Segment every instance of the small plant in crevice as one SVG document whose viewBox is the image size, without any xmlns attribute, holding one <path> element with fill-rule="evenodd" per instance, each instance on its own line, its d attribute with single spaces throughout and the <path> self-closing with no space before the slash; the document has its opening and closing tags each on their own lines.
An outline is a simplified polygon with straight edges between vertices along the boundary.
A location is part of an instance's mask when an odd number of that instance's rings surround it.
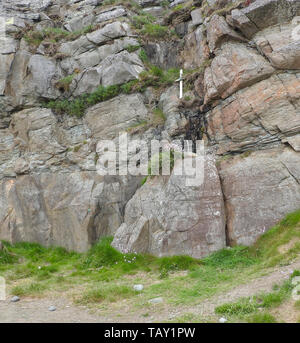
<svg viewBox="0 0 300 343">
<path fill-rule="evenodd" d="M 140 45 L 129 45 L 125 47 L 125 51 L 126 50 L 130 53 L 134 52 L 140 49 Z"/>
<path fill-rule="evenodd" d="M 71 32 L 59 27 L 49 27 L 42 30 L 38 31 L 32 29 L 25 32 L 24 37 L 25 40 L 29 45 L 38 46 L 44 41 L 48 41 L 52 43 L 57 43 L 63 40 L 74 40 L 83 35 L 93 31 L 97 29 L 97 26 L 90 25 L 80 30 Z"/>
<path fill-rule="evenodd" d="M 71 84 L 73 80 L 76 75 L 76 73 L 69 75 L 63 78 L 58 81 L 57 81 L 55 86 L 62 91 L 65 92 L 69 91 L 70 85 Z"/>
<path fill-rule="evenodd" d="M 141 11 L 139 15 L 133 16 L 131 20 L 133 28 L 137 31 L 144 41 L 146 39 L 159 40 L 167 37 L 171 38 L 175 36 L 168 26 L 164 26 L 157 23 L 156 22 L 156 18 L 146 13 Z"/>
<path fill-rule="evenodd" d="M 168 27 L 159 25 L 160 24 L 146 24 L 140 31 L 140 32 L 144 37 L 148 38 L 157 39 L 161 39 L 166 37 L 170 32 Z"/>
<path fill-rule="evenodd" d="M 141 49 L 140 54 L 139 52 L 139 56 L 141 60 L 144 64 L 147 64 L 149 60 L 147 55 L 144 49 Z"/>
<path fill-rule="evenodd" d="M 166 119 L 167 119 L 165 114 L 162 109 L 158 108 L 155 108 L 153 111 L 153 117 L 152 122 L 153 126 L 157 126 L 162 125 L 165 123 Z"/>
<path fill-rule="evenodd" d="M 172 8 L 173 11 L 179 11 L 184 8 L 184 5 L 182 4 L 180 4 Z"/>
<path fill-rule="evenodd" d="M 135 29 L 141 29 L 145 26 L 143 25 L 148 25 L 154 23 L 156 18 L 148 14 L 142 13 L 141 15 L 133 16 L 132 19 L 132 24 Z"/>
<path fill-rule="evenodd" d="M 73 116 L 81 117 L 84 113 L 87 108 L 96 104 L 110 99 L 120 94 L 121 90 L 120 86 L 116 85 L 105 87 L 99 86 L 95 92 L 88 94 L 84 94 L 73 100 L 63 99 L 65 100 L 53 100 L 48 102 L 44 104 L 45 107 L 51 109 L 57 113 L 60 114 L 66 113 Z"/>
<path fill-rule="evenodd" d="M 86 109 L 96 104 L 113 98 L 121 94 L 129 94 L 139 92 L 144 92 L 149 87 L 153 87 L 157 89 L 163 89 L 173 84 L 179 74 L 179 70 L 173 68 L 165 71 L 156 66 L 149 65 L 147 70 L 140 73 L 139 78 L 128 82 L 122 85 L 114 85 L 106 87 L 100 86 L 93 92 L 88 94 L 84 94 L 74 99 L 52 100 L 44 103 L 44 107 L 52 109 L 56 113 L 61 114 L 66 113 L 72 116 L 82 117 Z M 64 90 L 68 90 L 69 86 L 73 79 L 75 74 L 60 80 L 57 84 Z"/>
</svg>

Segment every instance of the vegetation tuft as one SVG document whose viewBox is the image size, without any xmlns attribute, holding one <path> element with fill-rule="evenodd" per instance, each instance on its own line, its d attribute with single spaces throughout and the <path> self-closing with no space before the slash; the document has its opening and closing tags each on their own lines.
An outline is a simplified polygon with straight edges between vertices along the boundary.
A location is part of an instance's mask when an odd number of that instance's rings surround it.
<svg viewBox="0 0 300 343">
<path fill-rule="evenodd" d="M 81 35 L 86 34 L 95 30 L 97 28 L 91 25 L 86 27 L 79 31 L 70 32 L 61 28 L 53 27 L 46 28 L 40 31 L 31 30 L 27 31 L 24 37 L 25 40 L 29 45 L 38 46 L 44 41 L 48 41 L 52 43 L 57 43 L 61 41 L 62 40 L 74 40 L 81 36 Z"/>
<path fill-rule="evenodd" d="M 157 89 L 166 87 L 174 83 L 179 74 L 179 70 L 173 68 L 165 71 L 155 66 L 151 66 L 148 71 L 141 72 L 139 78 L 122 85 L 114 85 L 106 87 L 100 86 L 93 92 L 89 94 L 84 94 L 72 100 L 67 99 L 59 100 L 52 100 L 44 104 L 45 107 L 51 109 L 57 113 L 60 114 L 66 113 L 72 116 L 81 117 L 83 116 L 86 109 L 96 104 L 113 98 L 121 94 L 130 94 L 136 92 L 144 92 L 146 88 L 151 86 Z M 71 75 L 57 82 L 57 87 L 63 88 L 63 90 L 68 90 L 71 83 L 75 75 Z"/>
<path fill-rule="evenodd" d="M 270 293 L 262 293 L 256 296 L 247 298 L 242 298 L 234 303 L 226 303 L 220 306 L 216 307 L 215 311 L 217 315 L 218 314 L 225 315 L 232 319 L 244 319 L 250 322 L 264 322 L 273 318 L 266 312 L 260 314 L 259 310 L 264 310 L 273 308 L 278 306 L 291 296 L 292 289 L 291 278 L 275 291 Z M 249 317 L 245 316 L 251 314 Z"/>
<path fill-rule="evenodd" d="M 62 248 L 53 247 L 46 248 L 34 243 L 18 243 L 14 245 L 4 242 L 0 254 L 0 275 L 6 278 L 9 291 L 12 295 L 31 296 L 41 296 L 47 292 L 62 292 L 67 290 L 80 303 L 95 303 L 116 302 L 121 299 L 129 299 L 133 302 L 144 303 L 153 298 L 163 296 L 169 303 L 178 304 L 195 304 L 217 293 L 221 293 L 231 288 L 268 272 L 272 266 L 289 263 L 299 252 L 297 242 L 299 237 L 300 217 L 300 211 L 296 211 L 288 216 L 272 229 L 263 235 L 253 247 L 234 247 L 217 252 L 201 260 L 194 259 L 186 256 L 180 256 L 157 258 L 146 254 L 122 253 L 111 247 L 112 237 L 103 238 L 86 253 L 69 252 Z M 223 315 L 231 321 L 260 322 L 275 322 L 276 318 L 267 312 L 277 307 L 290 298 L 292 288 L 290 279 L 280 286 L 275 286 L 272 292 L 259 294 L 250 298 L 243 298 L 236 302 L 222 305 L 216 308 L 217 315 Z M 138 297 L 131 286 L 138 283 L 143 283 L 145 287 Z M 295 271 L 290 278 L 300 275 L 299 271 Z M 295 310 L 299 309 L 299 304 L 295 303 Z M 281 250 L 288 243 L 289 248 Z M 185 271 L 184 275 L 178 272 Z"/>
</svg>

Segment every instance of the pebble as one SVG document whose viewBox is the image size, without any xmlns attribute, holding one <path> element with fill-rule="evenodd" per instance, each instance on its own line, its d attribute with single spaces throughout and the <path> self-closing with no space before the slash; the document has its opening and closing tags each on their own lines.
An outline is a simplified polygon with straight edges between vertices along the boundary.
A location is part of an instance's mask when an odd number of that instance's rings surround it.
<svg viewBox="0 0 300 343">
<path fill-rule="evenodd" d="M 154 304 L 163 303 L 163 298 L 161 297 L 157 298 L 156 298 L 149 300 L 149 303 Z"/>
<path fill-rule="evenodd" d="M 133 287 L 135 291 L 139 291 L 139 292 L 143 290 L 144 288 L 144 286 L 140 284 L 136 285 L 133 286 Z"/>
<path fill-rule="evenodd" d="M 11 298 L 11 302 L 15 302 L 13 303 L 20 301 L 20 298 L 17 296 L 13 296 L 15 297 Z"/>
<path fill-rule="evenodd" d="M 50 306 L 48 310 L 52 312 L 56 311 L 56 307 L 54 306 Z"/>
<path fill-rule="evenodd" d="M 219 323 L 226 323 L 227 321 L 227 319 L 222 317 L 222 318 L 219 319 Z"/>
</svg>

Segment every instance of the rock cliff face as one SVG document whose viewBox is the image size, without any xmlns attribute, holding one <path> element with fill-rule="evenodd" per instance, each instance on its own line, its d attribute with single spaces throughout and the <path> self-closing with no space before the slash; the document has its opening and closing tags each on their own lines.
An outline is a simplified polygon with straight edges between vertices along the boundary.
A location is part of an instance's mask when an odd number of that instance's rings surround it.
<svg viewBox="0 0 300 343">
<path fill-rule="evenodd" d="M 85 251 L 102 236 L 114 235 L 113 245 L 123 251 L 147 252 L 159 256 L 181 254 L 202 257 L 229 244 L 251 244 L 287 213 L 300 208 L 300 27 L 300 0 L 286 0 L 233 1 L 179 0 L 169 1 L 149 0 L 115 1 L 89 0 L 3 0 L 0 4 L 0 167 L 0 239 L 11 241 L 32 241 L 47 245 L 59 245 L 71 250 Z M 100 176 L 97 172 L 98 159 L 97 144 L 99 140 L 117 140 L 120 133 L 128 133 L 129 140 L 142 139 L 150 143 L 151 139 L 166 140 L 204 139 L 206 148 L 204 171 L 205 182 L 200 186 L 186 187 L 186 176 L 158 176 L 150 179 L 142 186 L 140 176 Z M 180 76 L 174 68 L 185 68 L 185 96 L 183 100 L 178 99 L 178 87 L 173 81 Z"/>
</svg>

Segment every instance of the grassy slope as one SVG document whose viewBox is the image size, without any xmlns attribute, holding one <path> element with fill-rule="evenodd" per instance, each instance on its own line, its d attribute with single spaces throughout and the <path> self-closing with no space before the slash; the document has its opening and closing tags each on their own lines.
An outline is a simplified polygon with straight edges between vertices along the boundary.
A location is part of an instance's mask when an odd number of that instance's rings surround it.
<svg viewBox="0 0 300 343">
<path fill-rule="evenodd" d="M 9 290 L 12 295 L 29 296 L 45 296 L 50 293 L 64 292 L 68 296 L 72 297 L 75 302 L 105 309 L 109 304 L 124 300 L 126 304 L 136 310 L 145 310 L 149 307 L 148 300 L 157 297 L 164 297 L 168 304 L 173 307 L 194 305 L 214 295 L 228 290 L 237 285 L 242 284 L 269 272 L 274 267 L 280 265 L 287 265 L 299 257 L 300 245 L 300 210 L 287 216 L 284 220 L 261 237 L 253 247 L 237 247 L 225 249 L 201 260 L 196 260 L 186 256 L 165 258 L 157 258 L 147 255 L 122 254 L 110 246 L 111 238 L 105 238 L 85 254 L 68 252 L 61 248 L 46 248 L 30 243 L 19 243 L 14 246 L 4 242 L 5 248 L 0 253 L 0 275 L 6 277 Z M 260 312 L 259 306 L 265 309 L 278 306 L 290 296 L 290 284 L 286 284 L 275 291 L 270 297 L 268 306 L 261 306 L 261 294 L 259 303 L 254 304 L 252 299 L 242 299 L 236 304 L 227 304 L 217 310 L 218 314 L 223 314 L 232 321 L 276 321 L 267 311 Z M 142 293 L 138 294 L 133 290 L 132 285 L 142 283 L 145 287 Z M 178 321 L 193 321 L 198 320 L 188 315 L 183 318 L 178 318 Z"/>
</svg>

